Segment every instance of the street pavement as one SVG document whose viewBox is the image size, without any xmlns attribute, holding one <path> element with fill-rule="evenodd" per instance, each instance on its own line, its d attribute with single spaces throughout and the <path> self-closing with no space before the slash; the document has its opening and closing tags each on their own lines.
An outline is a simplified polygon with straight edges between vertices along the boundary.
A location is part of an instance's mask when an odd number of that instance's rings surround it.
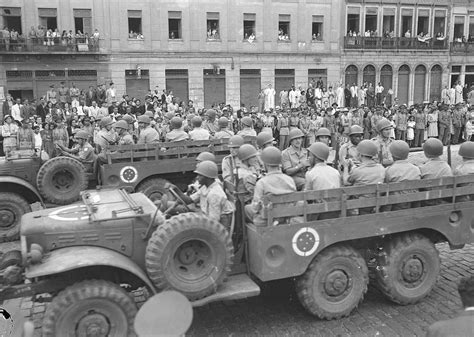
<svg viewBox="0 0 474 337">
<path fill-rule="evenodd" d="M 324 321 L 309 315 L 299 303 L 295 293 L 292 280 L 270 282 L 262 285 L 262 292 L 261 296 L 240 300 L 214 303 L 195 309 L 193 323 L 186 335 L 191 336 L 335 336 L 424 336 L 428 326 L 437 321 L 454 317 L 463 309 L 456 288 L 461 277 L 474 274 L 474 243 L 459 250 L 449 250 L 448 244 L 437 244 L 440 254 L 442 265 L 438 283 L 428 297 L 416 305 L 400 306 L 385 299 L 377 289 L 369 284 L 369 289 L 363 302 L 349 317 L 338 320 Z M 40 330 L 44 313 L 48 304 L 31 302 L 27 297 L 20 300 L 10 300 L 3 304 L 14 316 L 14 321 L 19 322 L 25 319 L 33 320 L 36 327 L 35 336 L 41 336 Z M 135 297 L 139 303 L 145 299 L 139 295 Z M 15 336 L 21 336 L 17 327 Z"/>
</svg>

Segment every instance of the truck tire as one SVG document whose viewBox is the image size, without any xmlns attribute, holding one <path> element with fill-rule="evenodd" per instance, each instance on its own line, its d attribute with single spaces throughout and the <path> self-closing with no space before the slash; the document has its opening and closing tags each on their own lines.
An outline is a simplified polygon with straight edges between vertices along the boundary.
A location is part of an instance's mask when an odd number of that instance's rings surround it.
<svg viewBox="0 0 474 337">
<path fill-rule="evenodd" d="M 378 287 L 385 296 L 392 301 L 399 304 L 404 305 L 415 303 L 422 299 L 429 293 L 436 283 L 440 268 L 440 261 L 438 252 L 434 245 L 429 239 L 422 235 L 414 233 L 410 233 L 393 237 L 386 242 L 384 246 L 384 254 L 380 254 L 378 261 L 378 267 L 375 275 Z"/>
<path fill-rule="evenodd" d="M 0 242 L 7 242 L 17 240 L 19 237 L 21 216 L 26 213 L 30 212 L 31 208 L 28 202 L 22 197 L 14 193 L 6 192 L 0 192 Z"/>
<path fill-rule="evenodd" d="M 182 213 L 168 220 L 154 232 L 147 245 L 145 260 L 147 273 L 157 288 L 164 290 L 173 289 L 182 293 L 190 300 L 196 300 L 209 295 L 216 291 L 218 286 L 223 283 L 229 272 L 232 264 L 233 248 L 230 236 L 225 227 L 216 221 L 208 219 L 205 215 L 194 213 Z"/>
<path fill-rule="evenodd" d="M 169 183 L 167 180 L 159 178 L 152 178 L 146 180 L 139 185 L 136 190 L 145 194 L 150 200 L 154 202 L 160 200 L 161 200 L 162 196 L 168 194 L 168 190 L 165 187 L 166 184 Z"/>
<path fill-rule="evenodd" d="M 40 167 L 37 177 L 37 186 L 40 193 L 47 201 L 56 204 L 69 204 L 79 199 L 81 191 L 86 190 L 88 183 L 85 166 L 77 160 L 72 158 L 61 156 L 63 157 L 56 157 L 49 160 Z"/>
<path fill-rule="evenodd" d="M 367 291 L 368 279 L 368 269 L 364 260 L 357 250 L 349 246 L 335 246 L 321 252 L 313 259 L 305 273 L 296 280 L 296 289 L 299 300 L 305 309 L 311 314 L 323 319 L 338 319 L 349 315 L 358 305 L 363 299 L 364 295 Z"/>
<path fill-rule="evenodd" d="M 133 327 L 134 318 L 137 312 L 137 307 L 132 297 L 125 291 L 117 285 L 108 281 L 98 280 L 89 280 L 77 283 L 67 288 L 54 297 L 44 316 L 42 327 L 42 336 L 84 336 L 88 335 L 101 336 L 121 336 L 126 337 L 135 335 Z"/>
</svg>

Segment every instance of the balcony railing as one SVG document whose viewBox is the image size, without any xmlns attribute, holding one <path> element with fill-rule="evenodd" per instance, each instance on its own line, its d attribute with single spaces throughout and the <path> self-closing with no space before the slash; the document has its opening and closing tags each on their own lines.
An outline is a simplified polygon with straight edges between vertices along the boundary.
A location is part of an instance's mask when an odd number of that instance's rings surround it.
<svg viewBox="0 0 474 337">
<path fill-rule="evenodd" d="M 70 40 L 58 38 L 54 38 L 50 39 L 32 39 L 13 41 L 4 39 L 0 39 L 0 54 L 11 53 L 15 53 L 19 54 L 26 53 L 34 53 L 32 54 L 43 53 L 90 54 L 100 53 L 100 40 L 80 38 L 77 38 Z"/>
<path fill-rule="evenodd" d="M 465 54 L 474 53 L 474 42 L 451 42 L 450 45 L 450 49 L 452 53 L 456 53 Z"/>
<path fill-rule="evenodd" d="M 449 47 L 449 42 L 445 39 L 442 40 L 434 38 L 423 41 L 416 37 L 412 38 L 407 38 L 403 37 L 397 38 L 375 37 L 354 37 L 346 36 L 344 39 L 344 49 L 367 50 L 385 50 L 383 49 L 392 50 L 447 50 Z"/>
</svg>

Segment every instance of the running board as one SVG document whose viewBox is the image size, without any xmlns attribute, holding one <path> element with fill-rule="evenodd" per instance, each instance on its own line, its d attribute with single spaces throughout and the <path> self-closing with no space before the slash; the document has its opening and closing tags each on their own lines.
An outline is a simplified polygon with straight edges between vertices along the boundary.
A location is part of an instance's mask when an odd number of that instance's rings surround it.
<svg viewBox="0 0 474 337">
<path fill-rule="evenodd" d="M 228 300 L 233 300 L 242 299 L 250 297 L 257 296 L 260 294 L 260 287 L 253 281 L 250 278 L 247 274 L 244 273 L 235 275 L 229 277 L 227 281 L 222 284 L 217 291 L 217 292 L 209 296 L 199 300 L 191 302 L 193 307 L 198 307 L 214 302 Z"/>
</svg>

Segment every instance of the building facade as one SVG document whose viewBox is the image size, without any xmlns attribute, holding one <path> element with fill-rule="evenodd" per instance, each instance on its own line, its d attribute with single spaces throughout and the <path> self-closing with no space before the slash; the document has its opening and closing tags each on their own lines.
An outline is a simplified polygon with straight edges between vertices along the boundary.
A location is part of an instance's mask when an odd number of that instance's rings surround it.
<svg viewBox="0 0 474 337">
<path fill-rule="evenodd" d="M 409 104 L 439 98 L 442 87 L 458 81 L 474 82 L 474 60 L 470 60 L 471 45 L 469 37 L 474 16 L 474 6 L 468 1 L 402 0 L 385 1 L 365 0 L 236 0 L 230 1 L 200 0 L 0 0 L 0 25 L 22 34 L 16 41 L 3 38 L 0 44 L 0 87 L 15 97 L 36 98 L 44 96 L 50 85 L 63 81 L 84 90 L 91 85 L 113 82 L 118 92 L 141 98 L 151 89 L 167 89 L 183 100 L 192 99 L 198 107 L 224 102 L 233 105 L 257 105 L 258 92 L 271 83 L 278 92 L 293 85 L 306 88 L 310 79 L 321 80 L 328 86 L 342 84 L 382 83 L 386 91 L 391 89 L 400 102 Z M 58 37 L 46 35 L 48 29 L 58 30 Z M 38 26 L 44 27 L 45 36 L 37 37 Z M 79 30 L 84 34 L 79 38 L 68 38 Z"/>
</svg>

